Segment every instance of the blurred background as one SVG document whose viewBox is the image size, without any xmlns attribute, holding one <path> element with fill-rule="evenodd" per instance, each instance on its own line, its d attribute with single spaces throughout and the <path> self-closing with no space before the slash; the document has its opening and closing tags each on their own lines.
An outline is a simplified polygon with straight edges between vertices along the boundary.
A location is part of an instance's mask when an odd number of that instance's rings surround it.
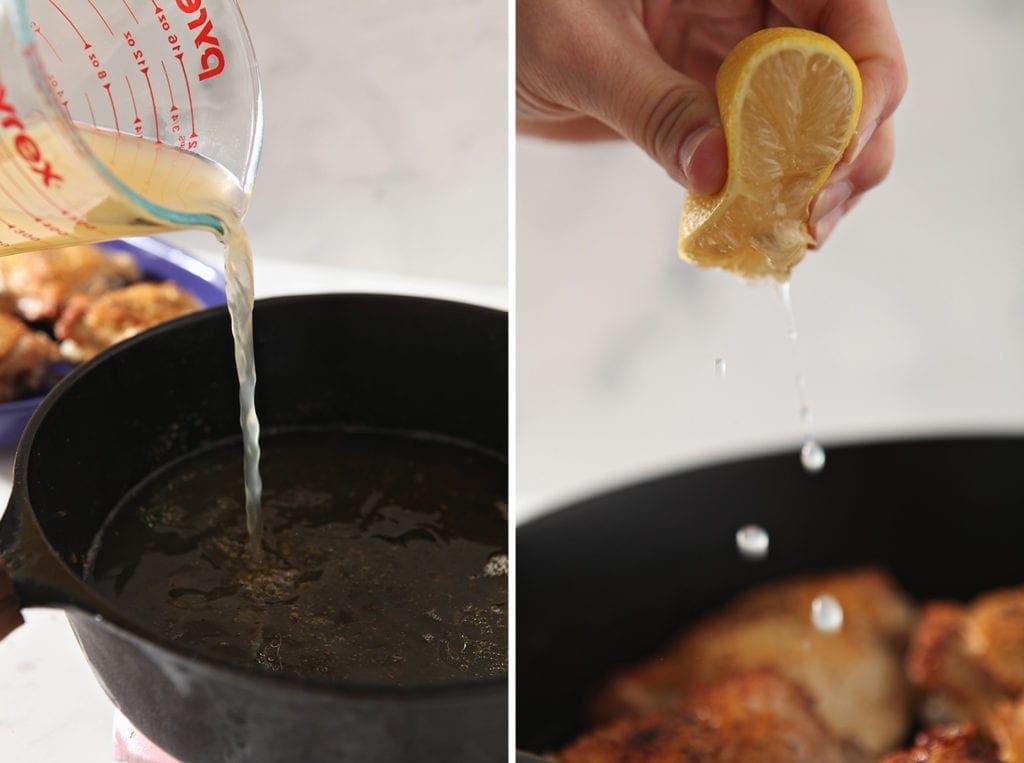
<svg viewBox="0 0 1024 763">
<path fill-rule="evenodd" d="M 278 3 L 241 2 L 258 58 L 265 103 L 264 151 L 246 224 L 257 261 L 257 289 L 260 259 L 273 258 L 504 288 L 507 278 L 507 7 L 487 0 L 428 0 L 416 3 L 382 0 L 371 3 L 333 3 L 326 0 L 307 0 L 301 14 L 284 13 Z M 207 237 L 188 236 L 189 244 L 220 253 Z"/>
<path fill-rule="evenodd" d="M 522 139 L 518 140 L 517 233 L 518 516 L 521 521 L 576 497 L 672 468 L 768 449 L 789 449 L 796 460 L 802 439 L 792 354 L 783 307 L 770 287 L 747 285 L 724 273 L 696 270 L 676 256 L 676 228 L 683 192 L 636 146 L 621 144 L 573 146 Z M 815 429 L 824 446 L 850 440 L 941 432 L 1022 430 L 1024 417 L 1024 147 L 1021 143 L 1024 5 L 1013 0 L 927 3 L 891 0 L 910 70 L 910 87 L 896 118 L 898 147 L 894 171 L 839 226 L 822 251 L 810 253 L 793 275 L 792 294 Z M 715 375 L 716 357 L 726 363 L 725 377 Z"/>
</svg>

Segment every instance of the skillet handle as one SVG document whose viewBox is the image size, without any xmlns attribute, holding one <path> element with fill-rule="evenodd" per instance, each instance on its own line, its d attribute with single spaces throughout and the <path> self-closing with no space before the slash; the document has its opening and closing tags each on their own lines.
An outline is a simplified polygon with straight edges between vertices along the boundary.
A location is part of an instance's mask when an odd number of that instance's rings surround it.
<svg viewBox="0 0 1024 763">
<path fill-rule="evenodd" d="M 25 488 L 16 481 L 6 511 L 0 519 L 0 639 L 22 622 L 17 610 L 32 607 L 74 607 L 95 613 L 98 599 L 61 561 L 57 554 L 49 545 L 30 508 Z"/>
<path fill-rule="evenodd" d="M 13 583 L 7 572 L 4 562 L 0 559 L 0 642 L 24 622 L 20 610 L 19 600 L 15 592 Z"/>
</svg>

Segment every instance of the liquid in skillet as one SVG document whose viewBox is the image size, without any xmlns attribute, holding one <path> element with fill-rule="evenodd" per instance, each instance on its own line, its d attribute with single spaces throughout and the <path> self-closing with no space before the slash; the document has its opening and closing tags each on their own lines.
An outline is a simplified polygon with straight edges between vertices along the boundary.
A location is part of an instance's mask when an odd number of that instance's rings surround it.
<svg viewBox="0 0 1024 763">
<path fill-rule="evenodd" d="M 87 564 L 87 578 L 101 593 L 160 635 L 233 662 L 258 665 L 269 671 L 371 684 L 408 685 L 490 678 L 506 673 L 507 609 L 506 462 L 484 451 L 452 442 L 381 433 L 323 429 L 265 435 L 263 441 L 264 509 L 266 527 L 261 558 L 252 553 L 244 520 L 241 457 L 236 439 L 184 458 L 147 479 L 121 502 L 95 540 Z"/>
</svg>

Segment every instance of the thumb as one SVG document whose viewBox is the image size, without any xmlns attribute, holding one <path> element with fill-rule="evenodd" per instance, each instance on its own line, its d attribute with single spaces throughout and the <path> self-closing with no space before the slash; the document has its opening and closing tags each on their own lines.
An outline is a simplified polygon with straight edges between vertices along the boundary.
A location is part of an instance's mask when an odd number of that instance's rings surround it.
<svg viewBox="0 0 1024 763">
<path fill-rule="evenodd" d="M 716 101 L 711 92 L 698 82 L 670 67 L 651 46 L 628 45 L 621 56 L 613 56 L 584 87 L 591 90 L 586 95 L 587 105 L 594 115 L 640 146 L 674 178 L 693 193 L 706 194 L 717 192 L 725 182 L 727 169 L 726 148 Z"/>
</svg>

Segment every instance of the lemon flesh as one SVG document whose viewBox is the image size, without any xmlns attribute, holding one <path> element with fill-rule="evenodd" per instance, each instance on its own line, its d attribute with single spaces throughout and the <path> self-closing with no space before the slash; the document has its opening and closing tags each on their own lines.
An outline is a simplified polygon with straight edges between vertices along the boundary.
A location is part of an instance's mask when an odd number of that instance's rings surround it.
<svg viewBox="0 0 1024 763">
<path fill-rule="evenodd" d="M 809 205 L 850 143 L 860 112 L 863 91 L 856 64 L 837 43 L 823 35 L 796 28 L 765 29 L 745 39 L 727 56 L 718 73 L 716 87 L 727 147 L 729 166 L 725 187 L 718 194 L 707 196 L 689 195 L 684 202 L 680 227 L 679 251 L 682 258 L 702 267 L 718 267 L 750 279 L 770 277 L 785 281 L 812 241 L 808 227 Z"/>
</svg>

